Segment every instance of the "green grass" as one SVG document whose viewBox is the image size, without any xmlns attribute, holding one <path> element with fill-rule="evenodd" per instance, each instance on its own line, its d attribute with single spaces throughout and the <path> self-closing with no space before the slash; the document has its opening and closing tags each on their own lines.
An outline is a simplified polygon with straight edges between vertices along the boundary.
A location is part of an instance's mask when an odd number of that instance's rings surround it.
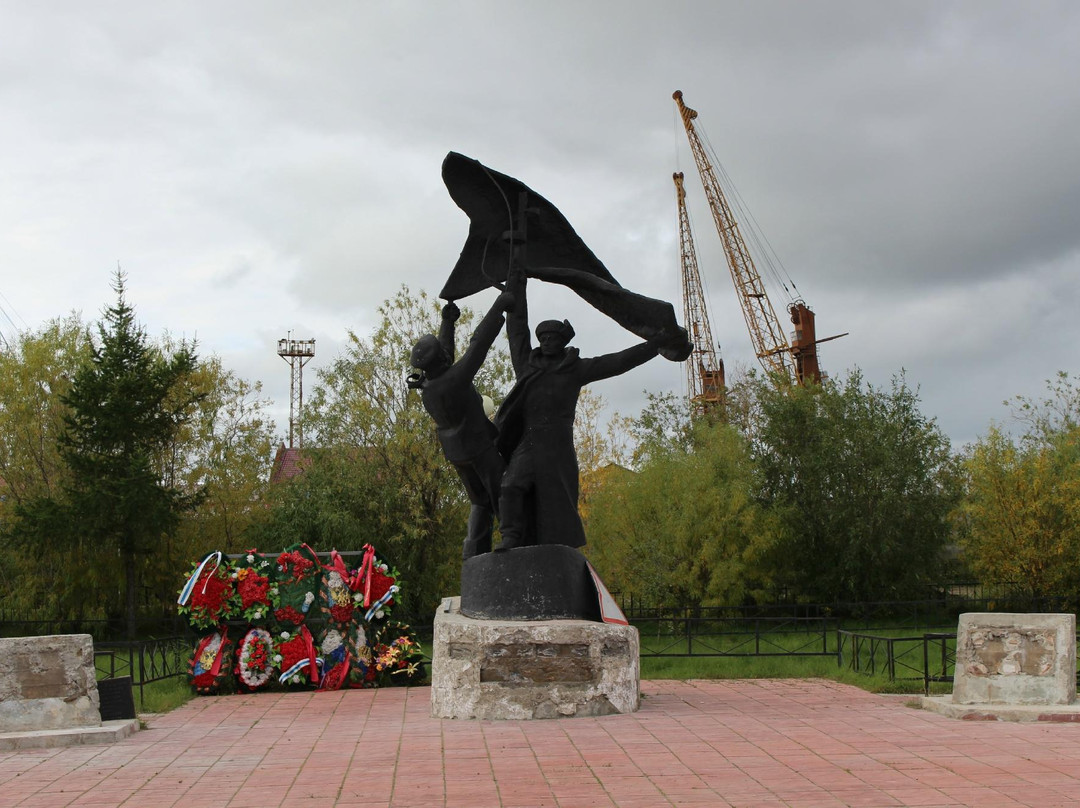
<svg viewBox="0 0 1080 808">
<path fill-rule="evenodd" d="M 161 713 L 168 712 L 180 706 L 196 696 L 193 688 L 186 677 L 174 677 L 148 684 L 144 688 L 144 697 L 140 700 L 138 687 L 134 687 L 134 693 L 137 713 Z"/>
<path fill-rule="evenodd" d="M 899 679 L 891 682 L 885 674 L 868 675 L 839 667 L 834 657 L 729 657 L 723 658 L 699 656 L 695 657 L 642 657 L 641 662 L 641 678 L 646 680 L 667 679 L 742 679 L 765 678 L 823 678 L 856 686 L 873 693 L 906 693 L 921 694 L 923 690 L 922 679 Z M 951 683 L 931 683 L 931 693 L 951 693 Z"/>
</svg>

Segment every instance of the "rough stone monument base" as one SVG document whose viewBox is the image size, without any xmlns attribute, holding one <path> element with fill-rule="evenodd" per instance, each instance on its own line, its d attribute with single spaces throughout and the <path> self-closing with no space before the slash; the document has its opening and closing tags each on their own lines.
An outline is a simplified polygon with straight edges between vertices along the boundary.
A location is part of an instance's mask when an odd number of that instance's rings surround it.
<svg viewBox="0 0 1080 808">
<path fill-rule="evenodd" d="M 438 718 L 486 719 L 532 719 L 604 715 L 635 712 L 639 705 L 639 641 L 635 627 L 582 620 L 513 621 L 469 618 L 460 612 L 460 598 L 445 598 L 435 617 L 432 661 L 431 716 Z"/>
<path fill-rule="evenodd" d="M 1075 614 L 967 613 L 959 617 L 952 696 L 923 698 L 922 706 L 926 709 L 953 717 L 971 720 L 1050 721 L 1080 721 L 1080 706 L 1076 705 L 1076 627 Z"/>
<path fill-rule="evenodd" d="M 0 751 L 19 749 L 44 748 L 118 740 L 139 729 L 137 720 L 101 722 L 92 637 L 85 635 L 59 635 L 0 639 Z"/>
</svg>

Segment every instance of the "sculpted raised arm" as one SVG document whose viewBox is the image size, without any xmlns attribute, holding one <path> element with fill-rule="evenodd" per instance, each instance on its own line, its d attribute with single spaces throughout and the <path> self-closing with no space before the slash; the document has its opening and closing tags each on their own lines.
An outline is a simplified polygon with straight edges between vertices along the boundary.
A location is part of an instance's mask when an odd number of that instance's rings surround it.
<svg viewBox="0 0 1080 808">
<path fill-rule="evenodd" d="M 512 363 L 517 377 L 524 373 L 532 347 L 529 329 L 526 295 L 526 277 L 523 270 L 515 265 L 508 273 L 505 290 L 513 296 L 514 304 L 507 317 L 507 335 Z"/>
</svg>

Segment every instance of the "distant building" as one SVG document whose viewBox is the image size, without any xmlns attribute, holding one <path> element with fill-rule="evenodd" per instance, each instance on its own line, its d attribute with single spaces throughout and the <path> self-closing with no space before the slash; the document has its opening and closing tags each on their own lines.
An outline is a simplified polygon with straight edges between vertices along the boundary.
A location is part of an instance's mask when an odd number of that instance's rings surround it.
<svg viewBox="0 0 1080 808">
<path fill-rule="evenodd" d="M 298 447 L 287 447 L 283 442 L 277 450 L 272 466 L 269 481 L 272 485 L 289 480 L 304 472 L 311 465 L 311 457 L 309 453 Z"/>
</svg>

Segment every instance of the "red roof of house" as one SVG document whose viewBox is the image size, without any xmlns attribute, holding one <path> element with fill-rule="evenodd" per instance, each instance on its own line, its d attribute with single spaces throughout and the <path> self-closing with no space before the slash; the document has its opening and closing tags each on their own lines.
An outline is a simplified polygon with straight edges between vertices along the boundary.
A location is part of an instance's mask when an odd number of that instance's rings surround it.
<svg viewBox="0 0 1080 808">
<path fill-rule="evenodd" d="M 311 464 L 311 459 L 299 447 L 286 447 L 283 442 L 276 453 L 270 475 L 270 483 L 274 484 L 288 480 L 302 473 Z"/>
</svg>

